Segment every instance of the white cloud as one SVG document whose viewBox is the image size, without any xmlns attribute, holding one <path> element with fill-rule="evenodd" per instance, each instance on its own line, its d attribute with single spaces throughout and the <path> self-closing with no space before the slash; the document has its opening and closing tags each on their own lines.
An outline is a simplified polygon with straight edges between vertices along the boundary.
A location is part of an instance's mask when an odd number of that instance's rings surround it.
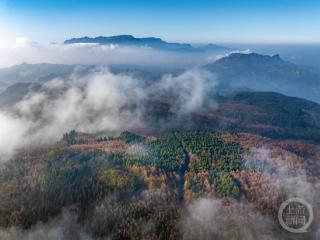
<svg viewBox="0 0 320 240">
<path fill-rule="evenodd" d="M 178 114 L 183 114 L 201 110 L 209 93 L 214 92 L 215 82 L 214 76 L 202 70 L 190 70 L 178 76 L 168 75 L 159 80 L 147 85 L 141 79 L 125 74 L 114 74 L 102 67 L 97 70 L 81 76 L 76 72 L 66 79 L 55 79 L 44 84 L 40 90 L 28 94 L 12 108 L 6 112 L 0 111 L 0 122 L 1 126 L 0 135 L 0 156 L 5 157 L 13 153 L 17 149 L 30 146 L 38 146 L 42 144 L 51 144 L 60 139 L 64 133 L 73 129 L 93 133 L 105 130 L 109 130 L 147 128 L 144 118 L 144 104 L 148 98 L 169 93 L 173 94 L 171 112 Z M 10 137 L 10 144 L 8 148 L 7 137 Z"/>
<path fill-rule="evenodd" d="M 15 117 L 12 116 L 3 112 L 0 112 L 0 154 L 0 161 L 7 158 L 14 153 L 14 152 L 19 146 L 19 142 L 22 140 L 28 129 L 28 123 L 23 121 L 22 119 Z"/>
<path fill-rule="evenodd" d="M 159 65 L 171 67 L 180 66 L 188 66 L 206 63 L 209 62 L 207 58 L 207 53 L 188 53 L 164 51 L 160 51 L 147 47 L 135 47 L 121 46 L 116 44 L 102 45 L 91 43 L 66 44 L 53 43 L 49 44 L 37 43 L 25 37 L 17 37 L 15 43 L 10 45 L 12 47 L 5 47 L 0 45 L 0 67 L 5 67 L 19 64 L 23 62 L 32 63 L 47 63 L 70 64 L 95 64 L 99 65 L 116 64 L 147 65 L 151 66 L 155 65 Z"/>
<path fill-rule="evenodd" d="M 248 49 L 244 49 L 246 50 L 238 50 L 227 52 L 229 53 L 215 55 L 211 56 L 208 57 L 208 61 L 210 62 L 214 62 L 222 58 L 223 58 L 227 57 L 234 53 L 248 54 L 252 53 L 252 50 Z"/>
<path fill-rule="evenodd" d="M 16 38 L 15 42 L 17 46 L 26 46 L 24 45 L 28 44 L 29 40 L 27 37 L 19 37 L 17 38 Z"/>
</svg>

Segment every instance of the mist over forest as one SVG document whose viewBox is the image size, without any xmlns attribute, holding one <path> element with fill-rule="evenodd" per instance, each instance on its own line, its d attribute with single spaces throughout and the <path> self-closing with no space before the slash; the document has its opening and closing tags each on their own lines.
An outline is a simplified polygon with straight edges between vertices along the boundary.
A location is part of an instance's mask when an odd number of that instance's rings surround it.
<svg viewBox="0 0 320 240">
<path fill-rule="evenodd" d="M 5 1 L 0 2 L 0 240 L 212 240 L 313 240 L 320 239 L 320 50 L 318 28 L 320 5 L 314 1 L 244 1 L 130 1 Z"/>
</svg>

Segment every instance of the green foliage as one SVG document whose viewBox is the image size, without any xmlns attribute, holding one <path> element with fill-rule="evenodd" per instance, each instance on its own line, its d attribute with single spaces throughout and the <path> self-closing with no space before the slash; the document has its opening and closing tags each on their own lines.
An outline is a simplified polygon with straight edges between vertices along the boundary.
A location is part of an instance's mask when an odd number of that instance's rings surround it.
<svg viewBox="0 0 320 240">
<path fill-rule="evenodd" d="M 74 205 L 79 215 L 79 221 L 90 220 L 90 216 L 94 216 L 96 207 L 102 202 L 112 199 L 118 200 L 107 206 L 107 214 L 98 219 L 92 219 L 91 231 L 98 237 L 110 236 L 111 239 L 163 239 L 179 239 L 179 233 L 176 223 L 179 217 L 179 204 L 183 203 L 184 191 L 188 189 L 200 197 L 206 193 L 208 180 L 217 196 L 222 197 L 228 196 L 238 197 L 240 193 L 239 188 L 230 175 L 230 171 L 242 169 L 243 165 L 241 154 L 243 150 L 238 144 L 224 142 L 217 133 L 202 131 L 173 131 L 161 134 L 154 141 L 148 142 L 143 137 L 127 132 L 123 133 L 118 139 L 125 140 L 128 144 L 128 148 L 125 152 L 107 153 L 99 149 L 87 151 L 67 150 L 68 148 L 58 146 L 34 157 L 20 159 L 7 163 L 0 171 L 0 226 L 19 226 L 23 228 L 28 228 L 40 221 L 47 222 L 51 217 L 60 213 L 63 208 Z M 142 182 L 142 177 L 134 174 L 131 168 L 133 166 L 143 168 L 147 166 L 152 167 L 154 176 L 147 174 L 151 179 L 160 176 L 166 178 L 161 183 L 167 184 L 168 191 L 164 200 L 162 195 L 154 194 L 151 200 L 148 196 L 141 197 L 149 182 Z M 77 135 L 74 130 L 64 136 L 64 140 L 68 145 L 77 143 Z M 152 224 L 152 231 L 146 233 L 143 228 L 144 224 Z"/>
<path fill-rule="evenodd" d="M 113 154 L 109 157 L 113 163 L 128 167 L 133 165 L 144 166 L 155 166 L 159 171 L 170 172 L 174 171 L 178 171 L 180 166 L 179 159 L 182 160 L 183 156 L 183 149 L 179 143 L 173 133 L 165 133 L 160 135 L 156 141 L 150 143 L 144 142 L 140 142 L 138 146 L 141 149 L 140 152 L 135 151 L 134 153 L 119 153 Z M 135 141 L 129 141 L 134 144 L 136 143 L 136 139 Z M 134 137 L 130 138 L 134 140 Z"/>
<path fill-rule="evenodd" d="M 116 189 L 117 191 L 121 191 L 133 189 L 136 179 L 127 172 L 117 169 L 110 167 L 105 167 L 100 170 L 100 176 L 101 180 L 107 182 L 105 183 L 113 189 Z"/>
<path fill-rule="evenodd" d="M 65 133 L 63 136 L 63 140 L 67 145 L 71 145 L 76 144 L 76 132 L 75 130 L 71 130 L 69 133 Z"/>
<path fill-rule="evenodd" d="M 223 171 L 228 172 L 233 170 L 237 170 L 242 168 L 243 163 L 241 158 L 241 154 L 243 151 L 242 147 L 238 144 L 226 142 L 220 139 L 217 133 L 204 131 L 194 131 L 190 132 L 182 131 L 178 131 L 176 135 L 188 153 L 195 155 L 199 160 L 192 162 L 189 166 L 189 172 L 209 171 L 215 169 L 219 171 Z"/>
<path fill-rule="evenodd" d="M 79 139 L 78 136 L 77 132 L 75 130 L 71 130 L 69 133 L 65 133 L 63 136 L 63 140 L 65 144 L 69 146 L 69 145 L 80 144 L 86 144 L 88 143 L 87 140 L 83 139 Z"/>
<path fill-rule="evenodd" d="M 166 133 L 159 136 L 158 139 L 150 144 L 150 148 L 152 149 L 152 158 L 154 163 L 157 168 L 157 169 L 165 171 L 178 171 L 180 166 L 180 164 L 183 159 L 183 148 L 180 143 L 177 139 L 174 133 Z"/>
<path fill-rule="evenodd" d="M 125 131 L 121 133 L 119 139 L 120 139 L 128 143 L 135 143 L 142 142 L 144 141 L 144 137 L 140 136 L 130 132 L 126 131 Z"/>
<path fill-rule="evenodd" d="M 128 167 L 133 165 L 144 166 L 155 166 L 157 170 L 167 173 L 173 172 L 183 177 L 185 171 L 187 174 L 185 179 L 186 183 L 182 183 L 185 190 L 188 189 L 200 196 L 204 194 L 206 190 L 204 175 L 199 173 L 209 173 L 209 184 L 214 186 L 214 190 L 218 197 L 231 196 L 236 197 L 241 193 L 237 185 L 230 176 L 229 172 L 244 169 L 244 163 L 241 155 L 244 150 L 239 144 L 223 141 L 217 133 L 208 131 L 188 131 L 183 130 L 164 133 L 158 136 L 157 140 L 150 143 L 144 142 L 139 145 L 145 152 L 142 154 L 115 154 L 110 158 L 114 164 Z M 190 156 L 193 156 L 196 160 L 190 161 Z"/>
<path fill-rule="evenodd" d="M 214 190 L 218 197 L 232 197 L 236 198 L 239 196 L 240 192 L 239 186 L 238 186 L 229 173 L 222 172 L 218 173 L 217 172 L 213 172 L 210 176 L 214 186 Z"/>
</svg>

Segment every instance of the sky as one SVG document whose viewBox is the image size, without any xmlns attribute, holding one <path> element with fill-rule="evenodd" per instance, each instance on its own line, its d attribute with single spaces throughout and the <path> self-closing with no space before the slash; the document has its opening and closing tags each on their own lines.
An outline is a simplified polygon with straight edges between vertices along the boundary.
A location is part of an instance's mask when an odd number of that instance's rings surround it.
<svg viewBox="0 0 320 240">
<path fill-rule="evenodd" d="M 18 38 L 24 37 L 39 42 L 61 42 L 71 37 L 130 34 L 140 37 L 153 36 L 164 38 L 165 40 L 196 43 L 206 43 L 210 42 L 223 43 L 320 43 L 320 0 L 210 0 L 134 0 L 77 0 L 0 0 L 0 45 L 8 44 Z"/>
</svg>

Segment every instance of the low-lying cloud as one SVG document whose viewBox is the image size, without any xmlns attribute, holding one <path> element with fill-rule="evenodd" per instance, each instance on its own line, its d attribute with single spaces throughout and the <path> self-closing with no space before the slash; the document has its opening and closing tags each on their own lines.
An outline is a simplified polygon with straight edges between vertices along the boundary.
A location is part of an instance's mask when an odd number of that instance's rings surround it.
<svg viewBox="0 0 320 240">
<path fill-rule="evenodd" d="M 204 52 L 185 52 L 163 51 L 158 50 L 147 47 L 138 47 L 113 44 L 103 45 L 88 43 L 69 44 L 67 45 L 58 43 L 42 44 L 30 41 L 22 37 L 14 46 L 4 48 L 0 46 L 0 67 L 6 67 L 22 63 L 22 62 L 33 63 L 75 64 L 103 65 L 114 64 L 123 64 L 153 66 L 180 67 L 199 65 L 211 62 L 217 54 Z"/>
<path fill-rule="evenodd" d="M 106 130 L 147 128 L 144 119 L 145 105 L 150 99 L 159 98 L 163 95 L 171 97 L 170 111 L 175 114 L 188 114 L 202 109 L 207 98 L 214 90 L 216 83 L 213 75 L 205 71 L 198 69 L 190 70 L 178 76 L 166 75 L 157 81 L 147 82 L 127 74 L 114 74 L 105 68 L 99 68 L 85 75 L 74 73 L 65 79 L 57 78 L 43 84 L 39 90 L 29 93 L 20 101 L 8 109 L 0 111 L 0 120 L 1 124 L 0 135 L 0 157 L 7 158 L 20 148 L 42 144 L 50 144 L 60 139 L 63 134 L 73 129 L 80 131 L 93 133 Z M 211 107 L 215 107 L 213 102 Z"/>
<path fill-rule="evenodd" d="M 60 215 L 52 219 L 46 223 L 39 223 L 35 225 L 30 229 L 24 230 L 17 228 L 12 227 L 7 229 L 0 229 L 0 233 L 1 239 L 6 240 L 55 240 L 59 239 L 64 240 L 93 240 L 94 238 L 84 231 L 81 227 L 77 222 L 76 215 L 66 208 Z"/>
<path fill-rule="evenodd" d="M 229 199 L 227 203 L 225 199 L 207 198 L 201 198 L 187 206 L 187 210 L 182 219 L 181 226 L 183 235 L 183 239 L 189 240 L 196 239 L 206 240 L 215 239 L 259 239 L 284 239 L 279 232 L 276 232 L 276 225 L 271 217 L 263 215 L 259 212 L 251 205 L 247 203 L 243 203 L 232 199 Z"/>
<path fill-rule="evenodd" d="M 319 226 L 319 178 L 312 177 L 302 159 L 298 156 L 284 150 L 279 151 L 279 148 L 271 148 L 267 146 L 263 146 L 260 148 L 252 148 L 250 156 L 246 157 L 247 176 L 246 180 L 242 184 L 251 184 L 259 179 L 260 183 L 259 188 L 254 190 L 255 193 L 260 192 L 261 194 L 250 200 L 250 193 L 246 197 L 238 200 L 232 199 L 219 199 L 212 197 L 199 198 L 186 206 L 186 210 L 182 218 L 181 227 L 184 239 L 259 239 L 288 239 L 293 236 L 279 225 L 277 217 L 277 212 L 282 202 L 272 202 L 273 197 L 271 189 L 276 189 L 277 193 L 283 198 L 282 201 L 295 197 L 303 199 L 310 203 L 316 216 L 311 226 L 302 238 L 305 239 L 319 239 L 319 232 L 316 226 Z M 275 215 L 263 213 L 261 202 L 267 201 L 269 207 L 263 210 L 274 208 Z M 261 162 L 259 170 L 250 168 L 250 166 L 257 165 L 257 161 Z M 262 173 L 258 178 L 254 174 Z M 242 185 L 243 190 L 246 191 L 246 187 Z M 271 179 L 271 181 L 264 181 L 264 179 Z"/>
<path fill-rule="evenodd" d="M 302 198 L 308 201 L 312 204 L 317 202 L 319 189 L 320 185 L 314 182 L 310 181 L 311 174 L 308 174 L 307 170 L 308 168 L 307 163 L 300 158 L 296 155 L 282 150 L 282 154 L 279 154 L 276 149 L 273 150 L 266 147 L 260 148 L 255 148 L 251 150 L 253 154 L 251 158 L 247 159 L 247 166 L 253 161 L 252 158 L 257 160 L 261 162 L 264 167 L 261 170 L 265 176 L 271 178 L 274 185 L 279 192 L 284 192 L 290 197 L 295 197 Z"/>
</svg>

